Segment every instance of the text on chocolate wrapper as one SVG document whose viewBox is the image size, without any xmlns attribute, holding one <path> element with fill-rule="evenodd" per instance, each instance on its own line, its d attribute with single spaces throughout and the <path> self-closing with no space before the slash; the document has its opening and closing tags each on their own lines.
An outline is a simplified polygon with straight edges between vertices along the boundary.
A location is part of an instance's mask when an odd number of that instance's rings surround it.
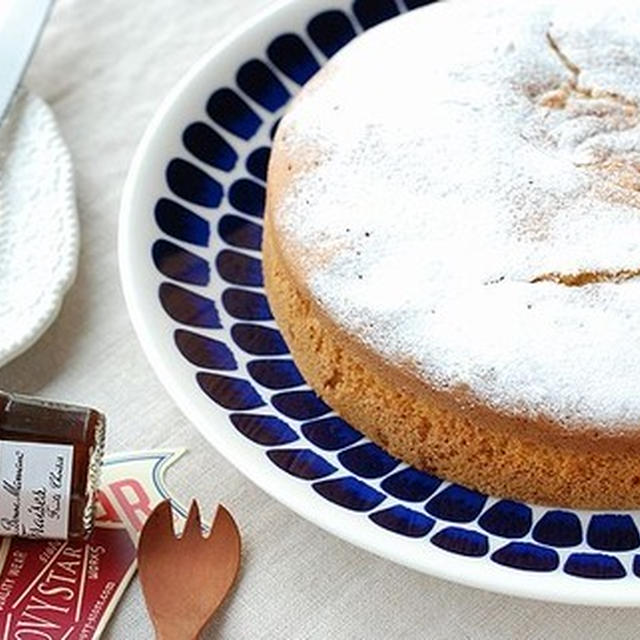
<svg viewBox="0 0 640 640">
<path fill-rule="evenodd" d="M 72 446 L 39 445 L 17 442 L 0 442 L 0 535 L 18 535 L 26 537 L 39 538 L 45 537 L 60 538 L 65 537 L 69 504 L 68 494 L 71 475 L 72 455 Z"/>
<path fill-rule="evenodd" d="M 0 520 L 0 524 L 4 532 L 12 534 L 17 534 L 19 527 L 19 522 L 24 469 L 24 453 L 18 450 L 14 452 L 13 477 L 12 482 L 3 477 L 2 486 L 2 490 L 10 496 L 11 514 L 9 517 L 4 517 Z"/>
</svg>

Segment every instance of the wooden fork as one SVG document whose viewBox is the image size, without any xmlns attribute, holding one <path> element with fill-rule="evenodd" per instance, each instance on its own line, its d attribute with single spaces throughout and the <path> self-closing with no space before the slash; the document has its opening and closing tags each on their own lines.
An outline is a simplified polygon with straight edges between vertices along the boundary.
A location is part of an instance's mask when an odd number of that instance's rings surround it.
<svg viewBox="0 0 640 640">
<path fill-rule="evenodd" d="M 170 501 L 167 500 L 157 505 L 147 520 L 141 532 L 137 551 L 139 574 L 146 603 L 158 640 L 195 640 L 206 624 L 220 606 L 235 580 L 239 569 L 241 545 L 239 532 L 233 517 L 223 506 L 219 505 L 208 538 L 202 535 L 199 507 L 196 501 L 192 502 L 182 535 L 177 539 L 174 533 Z"/>
</svg>

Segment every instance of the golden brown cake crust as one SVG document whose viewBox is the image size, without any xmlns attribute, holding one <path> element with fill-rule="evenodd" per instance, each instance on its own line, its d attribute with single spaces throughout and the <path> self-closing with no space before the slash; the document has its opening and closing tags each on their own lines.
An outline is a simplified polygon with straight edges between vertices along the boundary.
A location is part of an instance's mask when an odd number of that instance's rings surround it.
<svg viewBox="0 0 640 640">
<path fill-rule="evenodd" d="M 345 334 L 327 318 L 292 274 L 291 268 L 284 261 L 274 234 L 267 202 L 263 255 L 265 283 L 272 311 L 299 368 L 307 381 L 342 417 L 393 454 L 418 468 L 489 494 L 541 503 L 590 508 L 620 508 L 640 505 L 640 440 L 628 434 L 606 436 L 596 430 L 569 431 L 547 423 L 501 415 L 481 406 L 475 406 L 459 394 L 443 395 L 398 368 L 379 361 L 352 337 Z M 277 167 L 273 174 L 281 176 L 283 167 Z"/>
<path fill-rule="evenodd" d="M 370 64 L 376 48 L 385 43 L 383 29 L 412 28 L 420 43 L 448 44 L 438 37 L 436 20 L 455 17 L 456 3 L 437 3 L 408 19 L 399 18 L 355 41 L 373 37 L 371 49 L 355 44 L 331 60 L 299 94 L 278 129 L 270 161 L 263 250 L 265 284 L 271 308 L 302 374 L 319 395 L 350 423 L 393 454 L 419 468 L 487 493 L 534 502 L 591 508 L 624 508 L 640 506 L 640 403 L 637 394 L 635 348 L 640 342 L 637 317 L 640 301 L 636 245 L 638 217 L 637 162 L 638 93 L 635 57 L 628 59 L 625 73 L 594 45 L 588 29 L 574 33 L 572 20 L 548 30 L 555 3 L 541 2 L 541 19 L 523 19 L 516 44 L 510 41 L 512 28 L 504 28 L 504 55 L 496 56 L 495 29 L 471 31 L 483 44 L 485 76 L 501 82 L 470 82 L 474 99 L 469 102 L 465 85 L 450 78 L 477 78 L 476 60 L 452 45 L 447 61 L 457 73 L 429 75 L 437 84 L 397 102 L 384 96 L 404 95 L 406 83 L 392 84 L 404 58 L 401 38 L 396 37 L 397 60 L 386 50 L 380 66 Z M 606 131 L 618 137 L 603 161 L 574 153 L 587 136 L 589 154 L 603 151 L 593 122 L 604 117 Z M 416 136 L 428 111 L 464 130 L 429 127 L 423 138 Z M 504 0 L 504 18 L 530 5 Z M 522 174 L 512 166 L 516 146 L 526 160 Z M 618 218 L 625 220 L 620 237 L 605 242 Z M 489 127 L 478 126 L 475 114 L 482 102 Z M 396 295 L 396 274 L 403 275 L 403 287 L 412 295 Z M 375 124 L 349 139 L 349 132 L 362 123 Z M 499 254 L 499 277 L 493 277 L 493 254 Z M 451 318 L 461 320 L 450 333 L 442 329 Z M 594 79 L 605 80 L 607 90 L 593 91 Z M 447 154 L 448 162 L 438 163 L 437 153 Z M 447 367 L 435 366 L 444 352 Z M 470 149 L 482 149 L 481 162 Z M 484 166 L 494 171 L 485 179 Z"/>
</svg>

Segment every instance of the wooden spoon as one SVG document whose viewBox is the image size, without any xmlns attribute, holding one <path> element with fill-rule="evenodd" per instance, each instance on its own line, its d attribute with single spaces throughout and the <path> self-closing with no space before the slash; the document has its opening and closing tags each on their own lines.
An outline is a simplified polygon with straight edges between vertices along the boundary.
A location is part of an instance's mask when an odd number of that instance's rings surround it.
<svg viewBox="0 0 640 640">
<path fill-rule="evenodd" d="M 241 545 L 239 531 L 233 518 L 223 506 L 219 505 L 208 538 L 202 536 L 199 508 L 197 502 L 193 500 L 181 538 L 175 538 L 170 502 L 167 500 L 157 505 L 145 523 L 140 536 L 137 553 L 140 579 L 146 603 L 158 640 L 195 640 L 206 624 L 220 606 L 235 580 L 239 569 Z"/>
</svg>

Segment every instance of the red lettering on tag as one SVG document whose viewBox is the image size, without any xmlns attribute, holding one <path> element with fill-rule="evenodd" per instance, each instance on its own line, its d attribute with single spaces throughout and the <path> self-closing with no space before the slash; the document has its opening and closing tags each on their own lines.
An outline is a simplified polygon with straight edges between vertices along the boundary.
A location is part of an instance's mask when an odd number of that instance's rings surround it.
<svg viewBox="0 0 640 640">
<path fill-rule="evenodd" d="M 146 519 L 152 510 L 150 499 L 143 486 L 136 479 L 126 479 L 121 481 L 117 481 L 109 485 L 110 489 L 132 526 L 139 532 L 142 528 Z"/>
</svg>

